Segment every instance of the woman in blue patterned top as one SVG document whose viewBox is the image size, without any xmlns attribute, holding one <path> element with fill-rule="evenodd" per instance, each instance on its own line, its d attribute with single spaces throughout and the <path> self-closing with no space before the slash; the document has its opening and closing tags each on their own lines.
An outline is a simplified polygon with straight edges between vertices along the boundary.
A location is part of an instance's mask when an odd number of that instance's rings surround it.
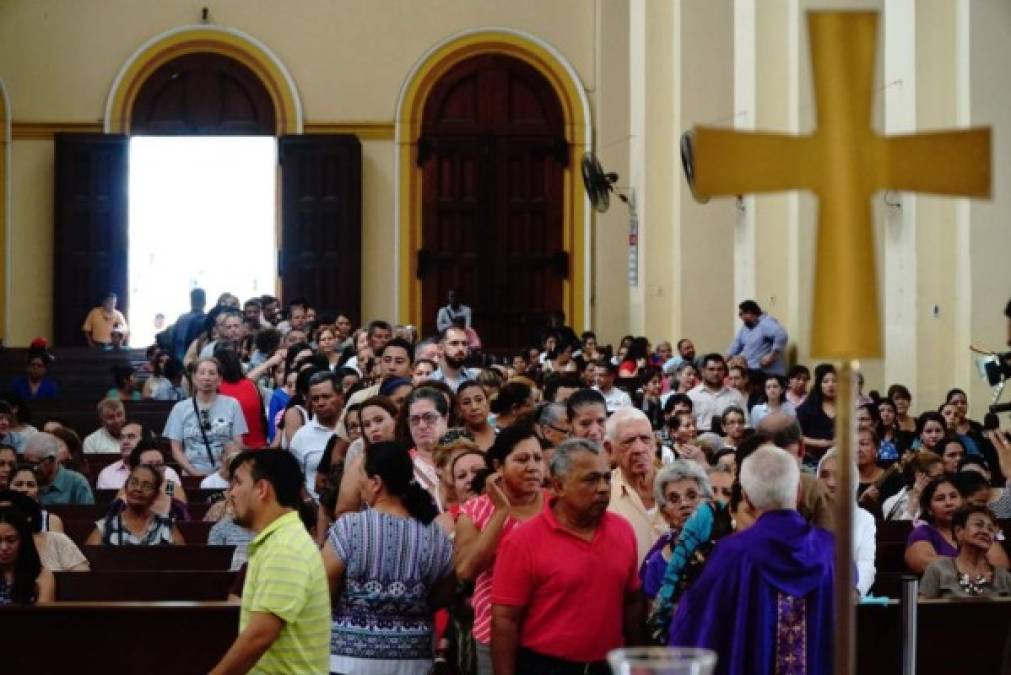
<svg viewBox="0 0 1011 675">
<path fill-rule="evenodd" d="M 363 500 L 372 508 L 343 515 L 331 528 L 322 554 L 334 601 L 330 667 L 331 673 L 363 675 L 426 675 L 433 666 L 433 611 L 449 603 L 455 586 L 451 541 L 434 522 L 437 512 L 433 499 L 414 479 L 414 466 L 406 449 L 395 442 L 382 442 L 366 447 L 360 481 Z"/>
</svg>

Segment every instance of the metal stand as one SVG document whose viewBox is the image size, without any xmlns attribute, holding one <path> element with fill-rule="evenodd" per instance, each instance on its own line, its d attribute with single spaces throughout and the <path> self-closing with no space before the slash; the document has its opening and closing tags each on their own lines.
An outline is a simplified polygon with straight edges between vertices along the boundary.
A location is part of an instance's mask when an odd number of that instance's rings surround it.
<svg viewBox="0 0 1011 675">
<path fill-rule="evenodd" d="M 918 589 L 919 581 L 916 576 L 903 575 L 901 585 L 901 610 L 902 638 L 901 653 L 902 675 L 916 675 L 918 603 Z"/>
<path fill-rule="evenodd" d="M 835 503 L 835 539 L 834 592 L 836 623 L 834 634 L 834 675 L 848 675 L 855 672 L 855 585 L 853 577 L 853 558 L 852 526 L 856 487 L 854 474 L 855 460 L 854 443 L 855 381 L 859 363 L 855 361 L 836 362 L 837 382 L 835 433 L 835 447 L 837 452 L 838 480 Z"/>
</svg>

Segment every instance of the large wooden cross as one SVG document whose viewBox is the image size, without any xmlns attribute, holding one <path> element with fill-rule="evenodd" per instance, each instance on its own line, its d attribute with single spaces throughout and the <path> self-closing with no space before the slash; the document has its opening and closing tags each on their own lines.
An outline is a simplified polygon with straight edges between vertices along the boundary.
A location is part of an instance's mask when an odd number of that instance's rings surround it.
<svg viewBox="0 0 1011 675">
<path fill-rule="evenodd" d="M 699 195 L 714 196 L 801 189 L 811 190 L 820 198 L 811 347 L 813 356 L 840 360 L 835 442 L 838 453 L 838 495 L 855 492 L 852 419 L 854 403 L 852 359 L 882 355 L 870 197 L 877 191 L 887 189 L 974 196 L 990 196 L 990 130 L 980 129 L 882 137 L 871 128 L 877 13 L 838 12 L 808 13 L 817 118 L 816 133 L 805 137 L 704 128 L 695 129 L 693 190 Z M 835 515 L 835 650 L 833 665 L 836 675 L 854 673 L 854 629 L 851 537 L 854 499 L 837 499 Z"/>
<path fill-rule="evenodd" d="M 870 198 L 876 191 L 889 189 L 955 195 L 990 196 L 990 129 L 974 129 L 882 137 L 871 128 L 877 14 L 860 12 L 812 12 L 808 14 L 817 119 L 816 132 L 809 136 L 736 132 L 731 130 L 701 127 L 694 130 L 695 192 L 710 196 L 807 189 L 819 197 L 819 213 L 811 351 L 815 357 L 841 359 L 881 357 L 881 344 Z"/>
</svg>

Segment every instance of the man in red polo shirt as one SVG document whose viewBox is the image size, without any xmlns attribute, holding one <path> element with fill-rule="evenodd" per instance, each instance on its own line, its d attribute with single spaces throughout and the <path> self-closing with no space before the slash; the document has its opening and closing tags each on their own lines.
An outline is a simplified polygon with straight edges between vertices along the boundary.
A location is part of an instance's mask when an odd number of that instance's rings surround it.
<svg viewBox="0 0 1011 675">
<path fill-rule="evenodd" d="M 643 641 L 643 606 L 637 570 L 637 547 L 634 531 L 625 519 L 607 511 L 610 495 L 611 465 L 597 443 L 584 439 L 569 439 L 556 448 L 551 467 L 556 496 L 550 503 L 550 508 L 515 529 L 500 545 L 493 581 L 492 655 L 495 675 L 522 673 L 565 675 L 571 673 L 610 674 L 605 658 L 610 650 Z"/>
</svg>

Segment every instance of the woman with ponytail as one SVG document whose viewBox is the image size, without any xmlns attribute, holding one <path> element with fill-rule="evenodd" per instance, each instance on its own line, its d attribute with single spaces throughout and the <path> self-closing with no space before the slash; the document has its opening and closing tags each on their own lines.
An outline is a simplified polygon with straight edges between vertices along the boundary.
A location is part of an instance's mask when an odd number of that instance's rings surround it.
<svg viewBox="0 0 1011 675">
<path fill-rule="evenodd" d="M 433 522 L 438 513 L 433 497 L 415 480 L 413 463 L 407 449 L 395 442 L 383 441 L 367 446 L 359 474 L 361 495 L 370 509 L 345 514 L 332 526 L 322 553 L 334 604 L 333 615 L 330 672 L 340 674 L 427 675 L 433 664 L 433 611 L 449 603 L 455 586 L 450 538 Z"/>
</svg>

